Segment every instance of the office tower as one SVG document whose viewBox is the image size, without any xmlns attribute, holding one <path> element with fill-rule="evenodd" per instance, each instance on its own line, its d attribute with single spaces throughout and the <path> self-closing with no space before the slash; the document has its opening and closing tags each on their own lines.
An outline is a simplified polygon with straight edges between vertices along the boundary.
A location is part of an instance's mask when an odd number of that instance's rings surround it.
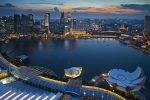
<svg viewBox="0 0 150 100">
<path fill-rule="evenodd" d="M 5 31 L 5 22 L 1 17 L 0 20 L 0 33 L 5 33 L 6 29 Z"/>
<path fill-rule="evenodd" d="M 71 21 L 71 12 L 68 12 L 67 15 L 67 23 L 70 23 Z"/>
<path fill-rule="evenodd" d="M 14 33 L 14 20 L 12 16 L 11 16 L 7 17 L 7 18 L 5 22 L 5 25 L 6 33 L 10 33 L 8 34 Z"/>
<path fill-rule="evenodd" d="M 22 33 L 27 33 L 28 31 L 28 20 L 29 20 L 27 15 L 22 15 L 21 22 L 21 29 Z"/>
<path fill-rule="evenodd" d="M 73 20 L 72 26 L 73 24 L 72 28 L 73 26 L 73 31 L 77 31 L 77 21 L 78 20 L 74 19 Z"/>
<path fill-rule="evenodd" d="M 47 13 L 45 14 L 44 25 L 47 29 L 47 33 L 50 33 L 50 13 Z"/>
<path fill-rule="evenodd" d="M 71 13 L 69 11 L 67 14 L 66 23 L 68 27 L 70 33 L 71 31 L 72 33 L 72 26 Z"/>
<path fill-rule="evenodd" d="M 150 37 L 150 16 L 145 16 L 144 31 L 145 35 L 149 35 Z"/>
<path fill-rule="evenodd" d="M 60 24 L 60 33 L 63 34 L 64 34 L 65 30 L 65 19 L 64 12 L 61 13 Z"/>
<path fill-rule="evenodd" d="M 35 21 L 34 28 L 34 32 L 39 33 L 41 29 L 41 26 L 40 21 Z"/>
<path fill-rule="evenodd" d="M 15 33 L 20 33 L 21 31 L 21 24 L 20 15 L 16 14 L 14 16 L 14 29 Z"/>
<path fill-rule="evenodd" d="M 29 32 L 33 32 L 34 21 L 33 16 L 34 15 L 30 14 L 28 16 L 28 26 Z"/>
<path fill-rule="evenodd" d="M 60 32 L 60 24 L 58 19 L 56 19 L 54 23 L 54 32 L 55 34 L 59 34 Z"/>
</svg>

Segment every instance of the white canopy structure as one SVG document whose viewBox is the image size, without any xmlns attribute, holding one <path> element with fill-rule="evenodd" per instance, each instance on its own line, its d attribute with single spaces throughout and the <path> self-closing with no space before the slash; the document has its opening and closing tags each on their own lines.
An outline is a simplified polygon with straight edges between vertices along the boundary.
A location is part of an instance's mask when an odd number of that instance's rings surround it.
<svg viewBox="0 0 150 100">
<path fill-rule="evenodd" d="M 127 71 L 120 69 L 113 69 L 109 71 L 109 77 L 107 78 L 106 79 L 107 82 L 113 86 L 115 85 L 117 89 L 118 89 L 122 91 L 127 92 L 127 88 L 130 88 L 131 91 L 135 92 L 139 90 L 140 90 L 144 83 L 146 79 L 146 77 L 144 76 L 142 76 L 142 69 L 140 67 L 136 67 L 138 68 L 133 72 L 131 73 Z"/>
</svg>

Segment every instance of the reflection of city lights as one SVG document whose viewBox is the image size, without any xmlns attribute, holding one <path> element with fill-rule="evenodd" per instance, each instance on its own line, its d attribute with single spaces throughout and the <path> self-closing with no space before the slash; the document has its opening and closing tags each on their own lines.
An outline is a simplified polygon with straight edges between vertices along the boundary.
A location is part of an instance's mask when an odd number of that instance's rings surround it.
<svg viewBox="0 0 150 100">
<path fill-rule="evenodd" d="M 42 49 L 43 47 L 43 43 L 40 41 L 38 45 L 39 49 Z"/>
<path fill-rule="evenodd" d="M 102 98 L 103 100 L 103 96 L 102 94 Z"/>
<path fill-rule="evenodd" d="M 65 47 L 68 48 L 69 46 L 69 42 L 70 41 L 66 40 L 64 42 Z"/>
<path fill-rule="evenodd" d="M 94 92 L 93 95 L 94 97 Z"/>
<path fill-rule="evenodd" d="M 86 95 L 86 92 L 84 92 L 84 95 Z"/>
</svg>

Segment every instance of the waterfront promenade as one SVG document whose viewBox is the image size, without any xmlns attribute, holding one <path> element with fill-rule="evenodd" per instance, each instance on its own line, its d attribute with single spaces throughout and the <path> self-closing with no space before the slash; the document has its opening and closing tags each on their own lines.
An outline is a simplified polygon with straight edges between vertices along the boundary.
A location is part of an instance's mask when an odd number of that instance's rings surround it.
<svg viewBox="0 0 150 100">
<path fill-rule="evenodd" d="M 48 89 L 54 89 L 60 92 L 67 93 L 72 93 L 77 95 L 82 96 L 93 98 L 103 99 L 110 100 L 108 99 L 117 100 L 126 100 L 125 98 L 115 93 L 105 89 L 91 86 L 87 86 L 83 85 L 81 87 L 77 86 L 73 86 L 68 84 L 67 82 L 63 82 L 58 80 L 55 80 L 47 78 L 41 76 L 37 76 L 39 75 L 39 73 L 36 77 L 28 78 L 26 81 L 36 85 L 41 86 Z M 14 65 L 10 63 L 0 54 L 0 66 L 6 68 L 6 69 L 10 69 L 14 71 L 18 69 L 17 66 Z"/>
<path fill-rule="evenodd" d="M 105 89 L 97 87 L 82 85 L 81 87 L 68 85 L 68 84 L 69 83 L 60 81 L 47 78 L 41 76 L 39 77 L 38 78 L 38 82 L 39 84 L 41 80 L 42 84 L 44 81 L 45 85 L 47 81 L 48 82 L 47 86 L 49 83 L 56 84 L 58 85 L 53 87 L 59 87 L 57 88 L 61 90 L 59 91 L 67 92 L 71 92 L 81 96 L 94 97 L 103 99 L 105 98 L 107 100 L 111 99 L 114 100 L 118 99 L 121 100 L 126 100 L 125 98 L 115 93 Z M 33 82 L 35 82 L 34 80 Z"/>
<path fill-rule="evenodd" d="M 18 67 L 9 62 L 0 54 L 0 66 L 1 66 L 6 69 L 10 69 L 13 70 L 18 69 Z"/>
</svg>

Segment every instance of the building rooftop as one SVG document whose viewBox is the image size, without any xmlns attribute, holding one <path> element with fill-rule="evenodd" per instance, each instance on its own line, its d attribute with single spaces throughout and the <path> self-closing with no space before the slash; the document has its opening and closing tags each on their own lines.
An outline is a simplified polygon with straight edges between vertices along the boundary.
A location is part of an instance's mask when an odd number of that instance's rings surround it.
<svg viewBox="0 0 150 100">
<path fill-rule="evenodd" d="M 23 60 L 30 58 L 26 55 L 22 55 L 15 57 Z"/>
<path fill-rule="evenodd" d="M 82 67 L 70 67 L 72 68 L 64 69 L 65 73 L 65 76 L 72 78 L 76 78 L 80 76 L 82 72 Z"/>
<path fill-rule="evenodd" d="M 141 87 L 145 81 L 146 77 L 144 76 L 142 76 L 142 69 L 139 67 L 137 67 L 137 69 L 135 71 L 131 73 L 127 71 L 120 69 L 113 69 L 109 71 L 109 76 L 106 80 L 109 84 L 114 85 L 112 84 L 116 84 L 118 89 L 125 91 L 126 91 L 127 86 L 128 87 L 132 89 L 130 90 L 137 91 L 141 88 Z"/>
</svg>

